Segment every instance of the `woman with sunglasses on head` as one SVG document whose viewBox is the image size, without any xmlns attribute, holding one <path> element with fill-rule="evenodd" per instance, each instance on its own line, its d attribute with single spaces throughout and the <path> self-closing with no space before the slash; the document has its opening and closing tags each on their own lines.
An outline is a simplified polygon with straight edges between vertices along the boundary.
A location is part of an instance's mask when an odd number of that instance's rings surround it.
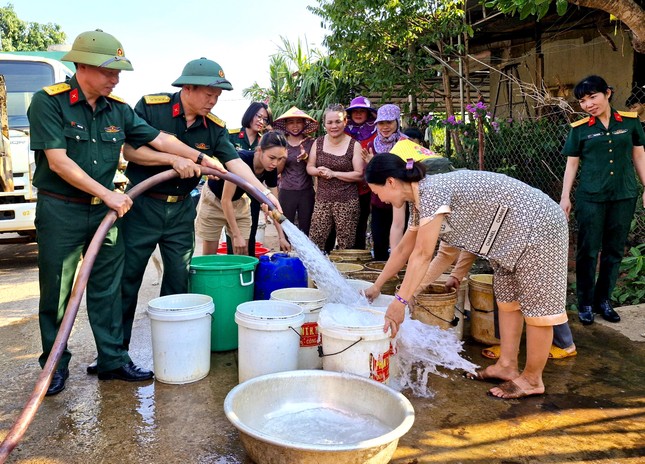
<svg viewBox="0 0 645 464">
<path fill-rule="evenodd" d="M 574 89 L 574 94 L 581 107 L 590 116 L 573 123 L 563 151 L 568 158 L 564 175 L 560 205 L 568 218 L 572 208 L 571 191 L 579 169 L 580 173 L 575 195 L 575 217 L 578 224 L 578 234 L 576 256 L 576 288 L 578 303 L 578 317 L 583 326 L 594 323 L 594 314 L 601 314 L 605 320 L 615 323 L 620 321 L 620 317 L 612 307 L 610 301 L 617 278 L 639 191 L 634 171 L 645 184 L 645 134 L 636 113 L 617 111 L 610 104 L 614 91 L 601 76 L 592 75 L 579 82 Z"/>
</svg>

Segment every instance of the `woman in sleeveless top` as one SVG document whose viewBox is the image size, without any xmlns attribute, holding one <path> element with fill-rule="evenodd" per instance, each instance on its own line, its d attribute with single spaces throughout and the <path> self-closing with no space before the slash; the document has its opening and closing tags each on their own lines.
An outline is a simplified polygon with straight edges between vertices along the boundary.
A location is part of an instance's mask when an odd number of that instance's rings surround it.
<svg viewBox="0 0 645 464">
<path fill-rule="evenodd" d="M 357 223 L 360 209 L 356 182 L 362 179 L 364 163 L 361 156 L 361 145 L 344 132 L 346 121 L 346 113 L 342 105 L 332 105 L 326 109 L 323 118 L 326 135 L 317 139 L 311 149 L 307 165 L 307 172 L 317 178 L 316 196 L 311 228 L 309 235 L 311 239 L 322 250 L 333 225 L 336 229 L 338 245 L 341 250 L 354 247 Z"/>
</svg>

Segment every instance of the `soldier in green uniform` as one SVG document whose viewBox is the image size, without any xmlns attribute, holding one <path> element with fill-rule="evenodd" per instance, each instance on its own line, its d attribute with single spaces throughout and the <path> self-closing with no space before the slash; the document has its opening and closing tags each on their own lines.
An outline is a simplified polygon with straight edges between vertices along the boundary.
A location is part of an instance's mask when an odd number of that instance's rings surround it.
<svg viewBox="0 0 645 464">
<path fill-rule="evenodd" d="M 133 146 L 148 144 L 162 151 L 195 158 L 200 153 L 147 124 L 124 102 L 110 93 L 119 81 L 120 70 L 133 70 L 132 65 L 125 57 L 121 43 L 110 34 L 97 30 L 81 33 L 63 60 L 75 62 L 77 71 L 68 83 L 56 84 L 34 94 L 28 113 L 31 130 L 31 148 L 35 150 L 36 162 L 34 185 L 39 188 L 36 215 L 40 290 L 39 317 L 43 350 L 39 360 L 42 367 L 48 358 L 70 297 L 76 268 L 102 220 L 110 208 L 116 210 L 120 219 L 130 208 L 133 202 L 126 195 L 114 191 L 113 181 L 122 145 L 126 140 Z M 124 258 L 124 249 L 118 221 L 109 231 L 97 256 L 87 286 L 87 309 L 98 352 L 98 373 L 101 380 L 119 379 L 129 381 L 139 381 L 153 378 L 153 372 L 135 366 L 123 346 L 121 295 L 121 280 Z M 65 349 L 46 395 L 57 394 L 65 388 L 71 352 Z"/>
<path fill-rule="evenodd" d="M 593 324 L 595 312 L 610 322 L 620 322 L 620 317 L 609 303 L 615 285 L 638 195 L 638 188 L 634 168 L 641 181 L 645 183 L 645 135 L 636 114 L 614 110 L 610 105 L 612 90 L 600 76 L 588 76 L 573 89 L 582 109 L 591 116 L 573 123 L 562 153 L 568 156 L 560 205 L 568 217 L 571 209 L 570 193 L 579 167 L 580 171 L 579 183 L 576 192 L 575 213 L 579 231 L 576 256 L 576 279 L 579 319 L 583 325 Z M 596 270 L 600 252 L 599 274 L 596 278 Z"/>
<path fill-rule="evenodd" d="M 199 176 L 167 181 L 152 188 L 145 194 L 136 200 L 130 212 L 124 219 L 124 234 L 126 258 L 123 280 L 124 341 L 126 349 L 130 341 L 138 294 L 149 258 L 158 244 L 160 248 L 164 269 L 160 292 L 162 296 L 187 292 L 189 267 L 194 248 L 194 229 L 195 209 L 189 194 L 198 184 Z M 261 191 L 267 189 L 258 180 L 248 165 L 241 160 L 230 141 L 224 122 L 211 112 L 223 90 L 232 90 L 232 85 L 225 77 L 223 70 L 216 62 L 203 58 L 187 62 L 181 75 L 172 85 L 182 89 L 174 94 L 164 93 L 144 96 L 136 105 L 135 112 L 151 125 L 161 131 L 173 134 L 186 144 L 200 151 L 198 164 L 210 162 L 214 156 L 231 171 L 245 179 Z M 129 162 L 126 174 L 132 186 L 155 174 L 167 170 L 175 161 L 177 157 L 156 152 L 145 146 L 136 149 L 125 144 L 124 155 Z M 270 196 L 271 201 L 280 206 L 275 196 Z"/>
<path fill-rule="evenodd" d="M 252 102 L 245 112 L 241 120 L 242 128 L 229 130 L 229 134 L 230 140 L 237 150 L 255 150 L 259 143 L 262 133 L 272 129 L 273 119 L 270 107 L 265 102 Z"/>
</svg>

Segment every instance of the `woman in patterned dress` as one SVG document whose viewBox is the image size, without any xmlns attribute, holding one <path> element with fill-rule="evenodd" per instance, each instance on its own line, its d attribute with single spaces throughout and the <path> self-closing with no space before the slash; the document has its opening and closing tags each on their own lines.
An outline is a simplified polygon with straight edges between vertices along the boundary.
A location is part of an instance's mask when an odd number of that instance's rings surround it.
<svg viewBox="0 0 645 464">
<path fill-rule="evenodd" d="M 325 243 L 333 225 L 336 229 L 338 245 L 340 249 L 348 249 L 354 246 L 358 218 L 360 211 L 357 184 L 362 178 L 364 164 L 361 155 L 361 145 L 344 132 L 346 121 L 346 113 L 342 105 L 332 105 L 325 110 L 323 119 L 326 135 L 317 138 L 311 149 L 307 164 L 307 173 L 317 178 L 316 196 L 309 237 L 320 249 L 324 249 Z"/>
<path fill-rule="evenodd" d="M 383 284 L 407 263 L 405 278 L 395 299 L 387 309 L 384 330 L 391 329 L 394 337 L 404 319 L 404 308 L 423 278 L 434 253 L 439 237 L 450 245 L 488 259 L 494 271 L 494 289 L 499 309 L 501 352 L 498 362 L 468 377 L 477 380 L 499 379 L 505 382 L 489 391 L 490 395 L 501 398 L 518 398 L 545 393 L 542 373 L 548 357 L 553 335 L 552 326 L 566 322 L 565 302 L 566 298 L 568 232 L 567 221 L 561 208 L 544 193 L 517 180 L 498 173 L 462 170 L 449 173 L 426 176 L 423 165 L 410 159 L 406 162 L 398 156 L 375 156 L 366 168 L 366 179 L 371 189 L 383 201 L 399 207 L 409 201 L 412 211 L 409 226 L 402 240 L 393 251 L 381 275 L 365 293 L 368 298 L 377 297 Z M 527 325 L 527 360 L 523 370 L 519 371 L 518 354 L 524 321 Z"/>
</svg>

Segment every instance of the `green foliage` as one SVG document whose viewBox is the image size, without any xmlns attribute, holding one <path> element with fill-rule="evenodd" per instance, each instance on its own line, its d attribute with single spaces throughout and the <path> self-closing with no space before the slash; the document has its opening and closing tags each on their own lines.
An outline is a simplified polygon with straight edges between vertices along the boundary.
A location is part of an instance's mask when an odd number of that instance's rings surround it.
<svg viewBox="0 0 645 464">
<path fill-rule="evenodd" d="M 620 275 L 616 286 L 612 295 L 612 301 L 617 305 L 623 306 L 628 305 L 639 304 L 645 301 L 645 244 L 641 244 L 631 248 L 627 256 L 622 260 L 620 270 Z"/>
<path fill-rule="evenodd" d="M 51 23 L 43 24 L 35 22 L 25 22 L 19 18 L 14 10 L 13 4 L 9 3 L 4 7 L 0 7 L 0 23 L 1 45 L 2 51 L 45 51 L 51 45 L 61 44 L 65 42 L 66 35 L 58 24 Z"/>
<path fill-rule="evenodd" d="M 512 15 L 519 14 L 520 19 L 524 19 L 529 16 L 536 16 L 538 20 L 543 17 L 548 12 L 550 5 L 554 2 L 551 0 L 482 0 L 481 3 L 484 3 L 487 8 L 495 8 L 504 13 Z M 564 15 L 568 7 L 568 0 L 555 0 L 558 15 Z"/>
<path fill-rule="evenodd" d="M 385 100 L 394 95 L 415 95 L 421 98 L 435 90 L 426 83 L 429 75 L 437 75 L 440 67 L 423 47 L 437 51 L 437 43 L 441 42 L 446 57 L 459 52 L 456 40 L 450 40 L 463 32 L 472 34 L 472 29 L 464 22 L 463 0 L 428 1 L 424 0 L 318 0 L 319 6 L 308 8 L 323 19 L 323 24 L 331 31 L 324 41 L 331 53 L 342 61 L 352 63 L 347 71 L 355 78 L 360 81 L 372 92 L 382 93 Z"/>
<path fill-rule="evenodd" d="M 325 55 L 317 50 L 311 50 L 299 40 L 294 44 L 282 37 L 282 45 L 278 52 L 271 57 L 269 73 L 270 77 L 270 83 L 268 88 L 262 88 L 256 83 L 244 90 L 244 96 L 256 101 L 266 101 L 271 107 L 274 115 L 279 116 L 292 106 L 296 106 L 321 122 L 324 109 L 332 103 L 345 103 L 350 100 L 354 89 L 360 83 L 347 71 L 348 63 L 341 60 L 337 57 Z"/>
</svg>

